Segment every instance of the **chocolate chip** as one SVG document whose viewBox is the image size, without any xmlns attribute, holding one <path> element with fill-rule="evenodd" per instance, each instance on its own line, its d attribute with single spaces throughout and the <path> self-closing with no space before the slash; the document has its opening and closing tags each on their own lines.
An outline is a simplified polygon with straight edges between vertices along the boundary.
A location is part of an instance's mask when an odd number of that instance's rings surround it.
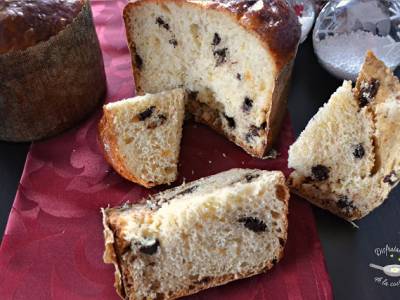
<svg viewBox="0 0 400 300">
<path fill-rule="evenodd" d="M 250 182 L 254 179 L 260 177 L 260 174 L 247 174 L 243 177 L 245 178 L 247 182 Z"/>
<path fill-rule="evenodd" d="M 329 168 L 325 167 L 327 166 L 319 165 L 315 165 L 317 166 L 313 166 L 311 170 L 312 174 L 312 179 L 316 181 L 323 181 L 329 178 Z"/>
<path fill-rule="evenodd" d="M 224 113 L 223 115 L 226 120 L 227 120 L 228 124 L 229 127 L 234 129 L 236 127 L 236 123 L 234 119 L 234 118 L 228 116 Z"/>
<path fill-rule="evenodd" d="M 158 240 L 153 238 L 147 238 L 142 241 L 140 246 L 139 249 L 140 252 L 147 255 L 152 255 L 156 253 L 160 244 Z"/>
<path fill-rule="evenodd" d="M 391 171 L 389 174 L 384 177 L 383 182 L 386 183 L 387 183 L 392 186 L 398 181 L 399 181 L 399 178 L 395 171 Z"/>
<path fill-rule="evenodd" d="M 188 96 L 188 99 L 192 101 L 198 100 L 197 99 L 198 93 L 200 92 L 196 91 L 189 91 L 187 92 Z"/>
<path fill-rule="evenodd" d="M 243 223 L 246 228 L 257 233 L 266 231 L 267 227 L 267 225 L 261 220 L 257 218 L 253 217 L 244 217 L 237 220 L 241 223 Z"/>
<path fill-rule="evenodd" d="M 275 266 L 277 264 L 277 260 L 275 257 L 272 261 L 272 265 Z"/>
<path fill-rule="evenodd" d="M 135 54 L 135 64 L 138 69 L 141 70 L 143 65 L 143 61 L 141 57 L 137 54 Z"/>
<path fill-rule="evenodd" d="M 286 241 L 282 238 L 279 238 L 279 242 L 282 247 L 284 247 Z"/>
<path fill-rule="evenodd" d="M 348 197 L 344 195 L 340 195 L 336 204 L 339 207 L 337 208 L 348 210 L 354 209 L 353 203 L 352 201 L 348 199 Z"/>
<path fill-rule="evenodd" d="M 213 51 L 213 54 L 216 61 L 216 65 L 215 66 L 217 67 L 226 62 L 227 58 L 226 59 L 228 49 L 226 48 L 221 48 L 223 49 L 218 49 Z"/>
<path fill-rule="evenodd" d="M 150 117 L 155 109 L 155 106 L 152 106 L 150 107 L 144 111 L 140 113 L 139 113 L 138 117 L 140 121 L 144 121 L 146 119 Z"/>
<path fill-rule="evenodd" d="M 355 146 L 353 153 L 354 157 L 357 158 L 361 159 L 363 156 L 364 158 L 365 152 L 364 148 L 362 144 L 359 144 Z"/>
<path fill-rule="evenodd" d="M 246 173 L 245 178 L 247 182 L 250 182 L 254 179 L 259 177 L 261 175 L 259 174 L 247 174 Z"/>
<path fill-rule="evenodd" d="M 347 207 L 352 206 L 352 201 L 350 201 L 348 197 L 344 195 L 340 195 L 338 201 L 336 203 L 337 206 L 342 209 Z"/>
<path fill-rule="evenodd" d="M 265 130 L 266 126 L 266 122 L 264 122 L 258 127 L 254 125 L 251 125 L 248 133 L 246 134 L 245 139 L 248 143 L 250 143 L 254 141 L 254 137 L 258 137 L 260 136 L 260 132 L 261 130 Z"/>
<path fill-rule="evenodd" d="M 197 189 L 199 187 L 195 185 L 196 186 L 193 186 L 189 188 L 185 189 L 182 191 L 176 194 L 175 196 L 184 195 L 190 193 L 191 193 Z"/>
<path fill-rule="evenodd" d="M 242 78 L 241 74 L 239 73 L 237 73 L 236 76 L 236 78 L 240 81 Z"/>
<path fill-rule="evenodd" d="M 251 125 L 248 133 L 246 134 L 245 139 L 248 143 L 252 142 L 254 141 L 254 137 L 258 137 L 260 136 L 259 133 L 260 128 L 256 126 L 252 125 Z"/>
<path fill-rule="evenodd" d="M 169 42 L 169 44 L 173 45 L 173 46 L 175 49 L 178 44 L 177 40 L 175 39 L 170 39 Z"/>
<path fill-rule="evenodd" d="M 221 39 L 218 33 L 214 33 L 214 35 L 213 40 L 211 45 L 213 46 L 217 46 L 221 41 Z"/>
<path fill-rule="evenodd" d="M 169 31 L 170 28 L 168 23 L 165 22 L 161 17 L 157 17 L 156 21 L 156 25 L 157 24 L 161 27 L 162 27 L 167 30 Z"/>
<path fill-rule="evenodd" d="M 378 91 L 380 84 L 379 80 L 375 79 L 371 79 L 368 83 L 368 81 L 362 81 L 359 96 L 359 104 L 360 108 L 361 108 L 367 105 L 374 100 L 374 98 L 376 95 Z"/>
<path fill-rule="evenodd" d="M 242 105 L 242 110 L 245 112 L 249 112 L 251 109 L 253 105 L 253 100 L 248 97 L 245 97 L 244 101 Z"/>
</svg>

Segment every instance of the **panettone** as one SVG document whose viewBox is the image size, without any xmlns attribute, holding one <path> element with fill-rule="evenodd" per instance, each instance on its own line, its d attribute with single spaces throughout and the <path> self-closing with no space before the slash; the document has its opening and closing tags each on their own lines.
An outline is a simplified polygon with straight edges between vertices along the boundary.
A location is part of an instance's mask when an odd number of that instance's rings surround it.
<svg viewBox="0 0 400 300">
<path fill-rule="evenodd" d="M 188 109 L 198 121 L 206 124 L 220 132 L 254 156 L 263 157 L 279 132 L 281 122 L 286 110 L 286 99 L 293 62 L 297 49 L 301 31 L 297 16 L 284 0 L 234 1 L 230 0 L 202 1 L 187 0 L 183 1 L 171 0 L 137 0 L 130 3 L 125 7 L 124 14 L 127 35 L 132 58 L 137 93 L 154 93 L 178 87 L 184 87 L 189 93 Z"/>
<path fill-rule="evenodd" d="M 101 51 L 92 18 L 90 0 L 49 0 L 37 1 L 7 0 L 0 2 L 0 139 L 11 141 L 26 141 L 44 138 L 58 133 L 70 127 L 83 118 L 96 107 L 106 90 L 106 84 L 104 68 Z"/>
</svg>

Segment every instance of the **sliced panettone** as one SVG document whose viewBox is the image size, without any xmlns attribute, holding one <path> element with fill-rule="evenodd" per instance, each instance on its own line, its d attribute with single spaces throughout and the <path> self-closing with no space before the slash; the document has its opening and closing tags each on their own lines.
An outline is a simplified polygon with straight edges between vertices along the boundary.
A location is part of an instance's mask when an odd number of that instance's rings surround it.
<svg viewBox="0 0 400 300">
<path fill-rule="evenodd" d="M 106 159 L 120 175 L 131 181 L 138 183 L 146 187 L 150 187 L 161 184 L 168 184 L 176 180 L 177 174 L 177 168 L 184 115 L 184 101 L 185 93 L 181 88 L 156 94 L 148 94 L 108 104 L 103 107 L 104 113 L 99 125 L 99 135 Z"/>
<path fill-rule="evenodd" d="M 333 213 L 348 220 L 353 220 L 362 218 L 382 203 L 399 180 L 400 170 L 400 85 L 398 80 L 386 66 L 369 51 L 354 90 L 350 82 L 346 82 L 319 111 L 309 123 L 298 139 L 291 147 L 289 151 L 289 167 L 294 169 L 289 180 L 292 190 L 318 206 L 329 210 Z"/>
<path fill-rule="evenodd" d="M 296 53 L 300 35 L 300 26 L 294 12 L 284 0 L 235 1 L 219 0 L 215 1 L 137 0 L 128 4 L 124 11 L 127 36 L 131 53 L 137 93 L 152 93 L 178 87 L 184 87 L 189 95 L 187 107 L 197 121 L 207 124 L 240 146 L 253 156 L 263 157 L 279 131 L 282 119 L 286 110 L 286 100 L 293 61 Z"/>
<path fill-rule="evenodd" d="M 287 235 L 288 192 L 282 172 L 241 169 L 233 169 L 192 182 L 156 195 L 145 200 L 138 204 L 129 204 L 116 208 L 108 208 L 103 211 L 104 232 L 106 249 L 104 259 L 106 263 L 113 263 L 116 268 L 116 285 L 118 293 L 125 299 L 135 300 L 148 299 L 173 299 L 195 293 L 201 290 L 267 271 L 275 265 L 282 257 Z"/>
</svg>

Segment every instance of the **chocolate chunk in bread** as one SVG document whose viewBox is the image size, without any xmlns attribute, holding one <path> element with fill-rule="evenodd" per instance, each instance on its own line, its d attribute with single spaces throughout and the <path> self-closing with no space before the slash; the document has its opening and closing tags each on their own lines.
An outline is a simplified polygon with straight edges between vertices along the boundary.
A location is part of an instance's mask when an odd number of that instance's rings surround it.
<svg viewBox="0 0 400 300">
<path fill-rule="evenodd" d="M 359 104 L 360 108 L 361 108 L 369 104 L 375 97 L 378 92 L 378 91 L 380 84 L 379 80 L 375 79 L 371 79 L 370 81 L 362 81 L 361 83 L 361 87 L 359 99 Z"/>
<path fill-rule="evenodd" d="M 248 112 L 252 109 L 253 105 L 253 100 L 248 97 L 245 97 L 245 98 L 242 105 L 242 109 L 244 112 Z"/>
<path fill-rule="evenodd" d="M 257 218 L 253 217 L 244 217 L 237 220 L 241 223 L 248 229 L 255 232 L 262 232 L 266 231 L 267 227 L 267 225 L 261 220 Z"/>
<path fill-rule="evenodd" d="M 213 41 L 212 42 L 212 46 L 216 46 L 220 44 L 221 40 L 221 39 L 218 33 L 214 33 Z"/>
<path fill-rule="evenodd" d="M 228 116 L 224 114 L 223 115 L 227 122 L 229 127 L 230 128 L 234 129 L 236 127 L 236 123 L 234 119 L 234 118 Z"/>
<path fill-rule="evenodd" d="M 319 181 L 323 181 L 328 179 L 329 177 L 329 168 L 323 165 L 317 165 L 312 167 L 311 172 L 312 176 L 312 180 Z"/>
<path fill-rule="evenodd" d="M 152 255 L 156 253 L 157 252 L 160 245 L 159 241 L 157 239 L 153 238 L 146 238 L 141 241 L 139 249 L 140 252 L 147 255 Z"/>
<path fill-rule="evenodd" d="M 227 61 L 228 49 L 229 48 L 222 48 L 220 49 L 214 50 L 213 53 L 214 57 L 216 61 L 215 66 L 217 67 L 221 65 Z"/>
</svg>

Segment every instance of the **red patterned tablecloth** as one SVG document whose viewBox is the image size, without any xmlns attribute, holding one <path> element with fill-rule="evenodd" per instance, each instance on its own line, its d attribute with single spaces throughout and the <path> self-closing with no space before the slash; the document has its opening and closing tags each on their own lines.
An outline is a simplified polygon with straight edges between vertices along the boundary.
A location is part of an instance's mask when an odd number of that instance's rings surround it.
<svg viewBox="0 0 400 300">
<path fill-rule="evenodd" d="M 116 205 L 126 201 L 135 201 L 146 195 L 149 191 L 123 179 L 112 170 L 104 160 L 97 142 L 97 124 L 100 114 L 100 108 L 91 118 L 79 126 L 55 138 L 32 144 L 0 249 L 0 299 L 118 299 L 113 287 L 113 267 L 102 263 L 103 243 L 100 208 L 109 205 Z M 312 212 L 309 204 L 293 196 L 290 201 L 289 236 L 284 259 L 271 272 L 202 292 L 188 298 L 195 299 L 264 299 L 319 299 L 332 300 L 332 292 Z M 191 123 L 185 125 L 181 151 L 180 180 L 184 177 L 188 181 L 235 167 L 243 167 L 282 170 L 287 175 L 287 150 L 293 139 L 290 122 L 287 117 L 277 146 L 280 156 L 273 160 L 261 160 L 250 157 L 239 148 L 204 126 Z M 97 30 L 102 46 L 108 81 L 107 101 L 114 101 L 134 94 L 129 55 L 125 39 L 121 15 L 125 0 L 93 0 L 92 4 Z"/>
</svg>

